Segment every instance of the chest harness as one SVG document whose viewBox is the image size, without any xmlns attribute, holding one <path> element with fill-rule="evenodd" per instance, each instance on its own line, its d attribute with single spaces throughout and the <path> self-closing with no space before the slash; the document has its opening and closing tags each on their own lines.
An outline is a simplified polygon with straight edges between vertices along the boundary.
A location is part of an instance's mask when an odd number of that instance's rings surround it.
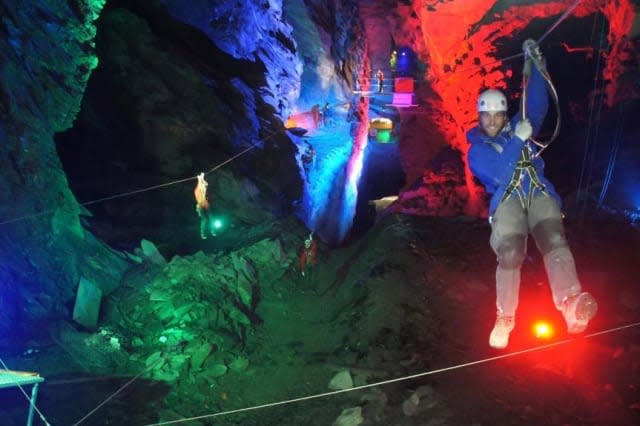
<svg viewBox="0 0 640 426">
<path fill-rule="evenodd" d="M 517 195 L 523 209 L 528 209 L 537 191 L 543 194 L 548 195 L 545 185 L 541 181 L 536 170 L 531 157 L 532 152 L 530 147 L 527 144 L 521 151 L 520 159 L 516 164 L 515 168 L 510 181 L 506 188 L 501 201 L 502 202 L 509 198 L 513 194 Z M 526 189 L 522 187 L 522 182 L 527 175 L 530 183 Z"/>
</svg>

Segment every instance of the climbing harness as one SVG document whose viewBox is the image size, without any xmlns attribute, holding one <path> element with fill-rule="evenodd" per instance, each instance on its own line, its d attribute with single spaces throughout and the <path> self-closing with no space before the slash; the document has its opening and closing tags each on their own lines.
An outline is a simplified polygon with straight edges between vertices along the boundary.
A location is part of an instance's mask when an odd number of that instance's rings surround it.
<svg viewBox="0 0 640 426">
<path fill-rule="evenodd" d="M 527 117 L 526 105 L 527 95 L 527 89 L 532 69 L 534 65 L 545 81 L 547 89 L 554 103 L 556 111 L 556 125 L 553 133 L 549 141 L 545 142 L 538 141 L 532 137 L 528 138 L 541 149 L 534 155 L 534 158 L 538 157 L 557 137 L 560 131 L 561 119 L 561 112 L 557 92 L 552 82 L 537 42 L 533 40 L 529 39 L 524 42 L 523 47 L 525 54 L 525 59 L 523 71 L 523 91 L 521 99 L 520 108 L 521 116 L 524 121 Z"/>
<path fill-rule="evenodd" d="M 537 190 L 546 195 L 549 195 L 545 185 L 541 182 L 539 178 L 531 157 L 531 150 L 527 145 L 521 152 L 521 158 L 516 164 L 515 170 L 502 198 L 501 202 L 509 198 L 514 193 L 517 195 L 524 210 L 529 208 Z M 520 183 L 527 174 L 530 180 L 528 192 L 526 194 Z"/>
</svg>

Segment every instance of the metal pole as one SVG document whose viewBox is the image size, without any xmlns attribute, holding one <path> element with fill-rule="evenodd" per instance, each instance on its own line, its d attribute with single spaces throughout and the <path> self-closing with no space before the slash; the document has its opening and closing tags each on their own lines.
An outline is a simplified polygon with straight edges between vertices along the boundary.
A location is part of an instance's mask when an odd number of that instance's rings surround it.
<svg viewBox="0 0 640 426">
<path fill-rule="evenodd" d="M 30 401 L 29 399 L 29 410 L 27 422 L 27 426 L 32 426 L 33 418 L 34 407 L 36 403 L 37 396 L 39 383 L 35 383 L 32 389 Z"/>
</svg>

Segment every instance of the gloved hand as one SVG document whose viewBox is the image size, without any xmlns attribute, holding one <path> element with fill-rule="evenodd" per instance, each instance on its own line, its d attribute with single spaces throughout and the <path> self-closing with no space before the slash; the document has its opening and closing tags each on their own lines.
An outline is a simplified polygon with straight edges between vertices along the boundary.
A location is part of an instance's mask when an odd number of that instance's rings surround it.
<svg viewBox="0 0 640 426">
<path fill-rule="evenodd" d="M 524 142 L 532 136 L 532 127 L 529 120 L 525 119 L 520 121 L 516 124 L 514 134 Z"/>
<path fill-rule="evenodd" d="M 525 54 L 536 59 L 541 59 L 542 57 L 542 53 L 538 44 L 535 40 L 531 39 L 527 39 L 523 44 L 523 50 Z"/>
</svg>

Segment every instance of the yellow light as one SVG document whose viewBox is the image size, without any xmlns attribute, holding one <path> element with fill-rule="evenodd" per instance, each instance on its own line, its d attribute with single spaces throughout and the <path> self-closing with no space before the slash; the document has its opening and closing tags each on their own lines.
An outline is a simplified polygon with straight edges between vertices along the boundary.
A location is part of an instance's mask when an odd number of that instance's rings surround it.
<svg viewBox="0 0 640 426">
<path fill-rule="evenodd" d="M 533 331 L 536 338 L 545 340 L 549 340 L 553 337 L 554 333 L 553 327 L 548 322 L 544 321 L 536 321 L 533 326 Z"/>
</svg>

